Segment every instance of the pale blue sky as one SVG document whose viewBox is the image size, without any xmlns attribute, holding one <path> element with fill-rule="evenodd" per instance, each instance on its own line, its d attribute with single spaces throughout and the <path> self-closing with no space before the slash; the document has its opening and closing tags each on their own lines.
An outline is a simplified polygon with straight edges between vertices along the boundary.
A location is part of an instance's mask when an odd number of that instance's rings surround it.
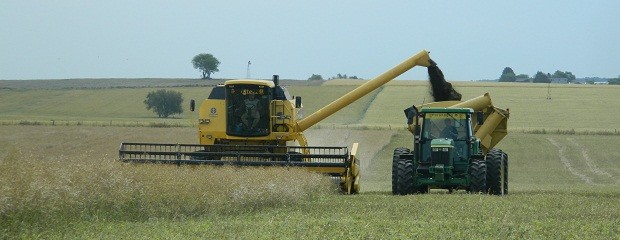
<svg viewBox="0 0 620 240">
<path fill-rule="evenodd" d="M 510 66 L 518 73 L 533 75 L 539 70 L 544 72 L 571 71 L 578 77 L 617 77 L 620 73 L 620 1 L 533 1 L 335 1 L 331 0 L 309 1 L 239 1 L 235 0 L 199 1 L 28 1 L 0 0 L 0 79 L 123 78 L 161 77 L 198 78 L 201 74 L 191 66 L 191 58 L 199 53 L 212 53 L 221 61 L 220 72 L 213 74 L 217 78 L 245 78 L 248 59 L 251 63 L 251 78 L 268 78 L 275 73 L 286 79 L 306 79 L 314 73 L 327 78 L 339 73 L 366 78 L 372 78 L 420 50 L 427 49 L 449 80 L 497 79 L 504 67 Z M 398 79 L 426 79 L 425 69 L 417 69 L 403 75 Z"/>
</svg>

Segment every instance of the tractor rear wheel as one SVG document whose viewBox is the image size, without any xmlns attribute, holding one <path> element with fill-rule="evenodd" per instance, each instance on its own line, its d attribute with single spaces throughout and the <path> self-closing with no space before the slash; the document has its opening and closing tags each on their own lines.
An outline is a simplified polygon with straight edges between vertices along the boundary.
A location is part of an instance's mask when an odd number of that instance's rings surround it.
<svg viewBox="0 0 620 240">
<path fill-rule="evenodd" d="M 508 162 L 506 153 L 499 149 L 491 149 L 488 154 L 486 158 L 487 172 L 487 187 L 490 194 L 497 195 L 504 195 L 508 193 Z"/>
<path fill-rule="evenodd" d="M 479 192 L 486 193 L 487 188 L 486 185 L 486 166 L 485 162 L 481 161 L 475 161 L 471 163 L 470 168 L 470 182 L 469 191 L 473 193 L 477 193 Z"/>
<path fill-rule="evenodd" d="M 508 194 L 508 175 L 509 177 L 508 170 L 508 154 L 504 152 L 503 155 L 504 155 L 503 160 L 504 158 L 504 194 Z"/>
<path fill-rule="evenodd" d="M 412 160 L 404 159 L 398 161 L 397 166 L 397 177 L 398 179 L 396 185 L 396 194 L 401 195 L 405 195 L 410 194 L 414 192 L 414 169 Z"/>
<path fill-rule="evenodd" d="M 402 147 L 401 147 L 394 149 L 392 164 L 392 194 L 397 194 L 396 191 L 398 179 L 397 174 L 397 169 L 398 161 L 399 161 L 402 154 L 406 154 L 410 152 L 410 149 Z"/>
</svg>

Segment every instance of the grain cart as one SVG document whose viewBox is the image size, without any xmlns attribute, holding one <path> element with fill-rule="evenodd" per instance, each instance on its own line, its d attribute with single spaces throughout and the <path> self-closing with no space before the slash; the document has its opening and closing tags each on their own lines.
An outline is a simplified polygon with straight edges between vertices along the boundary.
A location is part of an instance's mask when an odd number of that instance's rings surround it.
<svg viewBox="0 0 620 240">
<path fill-rule="evenodd" d="M 431 189 L 447 189 L 451 191 L 461 189 L 473 192 L 480 192 L 501 195 L 508 194 L 508 155 L 501 150 L 492 148 L 507 135 L 507 121 L 510 111 L 494 107 L 491 102 L 491 96 L 487 93 L 479 97 L 466 101 L 444 101 L 425 104 L 418 108 L 413 106 L 405 110 L 409 131 L 413 133 L 414 139 L 413 149 L 402 147 L 394 149 L 392 168 L 392 193 L 401 195 L 415 193 L 426 193 Z"/>
<path fill-rule="evenodd" d="M 421 51 L 388 71 L 363 84 L 312 114 L 302 119 L 300 115 L 302 104 L 300 97 L 291 97 L 286 88 L 280 85 L 278 76 L 274 76 L 273 81 L 243 79 L 239 80 L 230 80 L 212 89 L 209 95 L 202 103 L 199 110 L 198 129 L 199 144 L 121 143 L 119 151 L 120 160 L 126 162 L 186 164 L 201 164 L 253 166 L 289 166 L 304 167 L 310 170 L 331 175 L 345 193 L 357 193 L 359 189 L 359 161 L 356 156 L 358 143 L 353 144 L 350 150 L 346 147 L 310 147 L 303 131 L 307 129 L 415 66 L 430 66 L 428 51 Z M 192 99 L 189 110 L 194 110 L 195 103 Z M 291 146 L 293 142 L 297 142 L 299 146 Z"/>
</svg>

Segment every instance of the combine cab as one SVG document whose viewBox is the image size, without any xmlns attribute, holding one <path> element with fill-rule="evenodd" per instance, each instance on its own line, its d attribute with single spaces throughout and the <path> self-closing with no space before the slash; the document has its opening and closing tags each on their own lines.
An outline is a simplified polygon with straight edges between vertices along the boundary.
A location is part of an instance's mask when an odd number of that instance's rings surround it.
<svg viewBox="0 0 620 240">
<path fill-rule="evenodd" d="M 427 51 L 422 51 L 393 68 L 353 90 L 314 113 L 302 119 L 300 115 L 302 104 L 300 97 L 292 98 L 286 88 L 279 85 L 279 77 L 275 75 L 272 81 L 242 79 L 226 81 L 225 84 L 214 87 L 208 97 L 202 103 L 199 110 L 198 129 L 199 144 L 122 143 L 119 150 L 120 161 L 140 163 L 200 164 L 254 166 L 283 166 L 302 167 L 332 176 L 340 186 L 343 192 L 351 194 L 359 192 L 359 161 L 356 156 L 357 142 L 349 149 L 345 147 L 310 147 L 302 131 L 307 129 L 415 66 L 430 66 L 430 59 Z M 190 110 L 194 111 L 195 103 L 193 99 L 190 103 Z"/>
</svg>

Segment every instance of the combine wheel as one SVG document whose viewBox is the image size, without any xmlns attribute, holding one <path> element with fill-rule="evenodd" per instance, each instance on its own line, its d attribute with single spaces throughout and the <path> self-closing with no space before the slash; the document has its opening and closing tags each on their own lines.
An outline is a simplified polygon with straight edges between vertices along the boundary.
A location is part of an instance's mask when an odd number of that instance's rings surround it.
<svg viewBox="0 0 620 240">
<path fill-rule="evenodd" d="M 410 149 L 402 147 L 400 147 L 395 149 L 393 154 L 392 169 L 392 194 L 397 194 L 397 181 L 398 183 L 397 171 L 398 167 L 397 167 L 399 159 L 402 154 L 406 154 L 410 152 Z"/>
<path fill-rule="evenodd" d="M 342 193 L 345 194 L 358 194 L 359 192 L 359 186 L 355 186 L 357 185 L 355 182 L 356 180 L 353 176 L 350 181 L 351 182 L 348 182 L 340 183 L 340 188 Z"/>
<path fill-rule="evenodd" d="M 332 177 L 332 181 L 337 185 L 340 190 L 341 194 L 358 194 L 359 192 L 359 177 L 354 176 L 350 176 L 349 181 L 344 180 L 344 177 L 338 176 L 336 177 Z"/>
<path fill-rule="evenodd" d="M 470 167 L 470 182 L 469 191 L 473 193 L 477 193 L 479 192 L 486 193 L 487 188 L 486 185 L 486 166 L 485 162 L 481 161 L 473 161 Z"/>
<path fill-rule="evenodd" d="M 396 194 L 401 195 L 405 195 L 410 194 L 414 192 L 414 169 L 413 165 L 412 160 L 399 160 L 397 164 L 397 175 Z"/>
<path fill-rule="evenodd" d="M 499 149 L 491 149 L 488 154 L 486 158 L 487 172 L 487 180 L 486 184 L 490 194 L 497 195 L 503 195 L 507 194 L 508 186 L 508 167 L 507 154 Z"/>
<path fill-rule="evenodd" d="M 342 183 L 342 187 L 341 189 L 343 194 L 350 194 L 351 192 L 352 184 L 348 182 L 346 182 Z"/>
<path fill-rule="evenodd" d="M 359 192 L 359 184 L 357 183 L 358 179 L 359 178 L 353 177 L 351 183 L 351 189 L 350 194 L 358 194 Z"/>
</svg>

